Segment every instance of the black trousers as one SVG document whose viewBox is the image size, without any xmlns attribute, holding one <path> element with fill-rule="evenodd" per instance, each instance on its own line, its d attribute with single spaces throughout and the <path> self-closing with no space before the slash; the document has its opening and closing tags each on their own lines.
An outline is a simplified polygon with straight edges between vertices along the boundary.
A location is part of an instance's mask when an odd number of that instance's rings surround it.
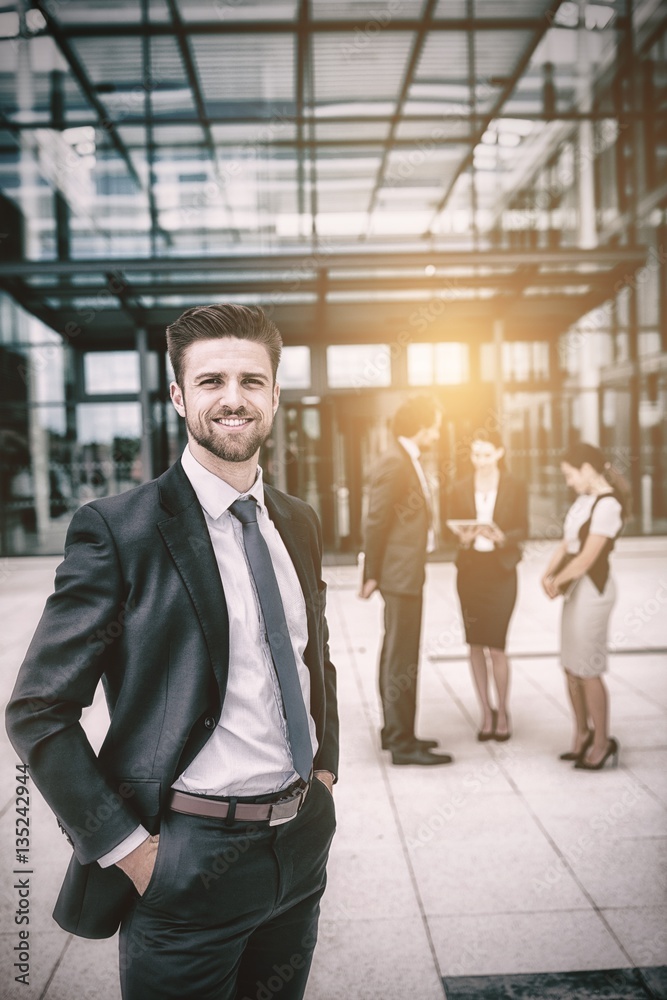
<svg viewBox="0 0 667 1000">
<path fill-rule="evenodd" d="M 385 632 L 380 656 L 379 677 L 379 686 L 384 718 L 382 733 L 383 744 L 390 749 L 406 748 L 414 741 L 420 640 L 422 613 L 422 595 L 414 596 L 383 592 L 382 596 L 385 603 L 384 616 L 384 626 Z"/>
<path fill-rule="evenodd" d="M 122 924 L 120 934 L 120 967 L 121 989 L 124 1000 L 286 1000 L 302 1000 L 316 942 L 320 900 L 326 884 L 326 863 L 335 828 L 334 798 L 316 777 L 301 810 L 292 821 L 272 828 L 265 822 L 226 825 L 226 821 L 168 812 L 162 824 L 156 864 L 148 886 Z"/>
</svg>

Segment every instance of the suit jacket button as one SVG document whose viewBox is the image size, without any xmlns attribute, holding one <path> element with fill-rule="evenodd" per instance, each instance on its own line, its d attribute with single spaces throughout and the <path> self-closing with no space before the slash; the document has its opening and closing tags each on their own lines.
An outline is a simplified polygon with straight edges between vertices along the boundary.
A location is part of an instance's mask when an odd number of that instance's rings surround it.
<svg viewBox="0 0 667 1000">
<path fill-rule="evenodd" d="M 207 717 L 204 721 L 205 728 L 210 730 L 214 729 L 216 725 L 216 721 L 214 717 Z"/>
</svg>

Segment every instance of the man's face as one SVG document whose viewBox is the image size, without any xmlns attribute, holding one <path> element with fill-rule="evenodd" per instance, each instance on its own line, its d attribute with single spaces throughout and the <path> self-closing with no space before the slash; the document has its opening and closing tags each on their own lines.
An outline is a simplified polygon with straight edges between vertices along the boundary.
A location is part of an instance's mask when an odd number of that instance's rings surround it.
<svg viewBox="0 0 667 1000">
<path fill-rule="evenodd" d="M 441 412 L 437 410 L 435 421 L 431 426 L 421 429 L 418 434 L 417 443 L 421 451 L 426 451 L 432 448 L 439 441 L 442 418 Z"/>
<path fill-rule="evenodd" d="M 279 399 L 279 386 L 274 383 L 268 350 L 264 345 L 233 337 L 196 341 L 185 351 L 182 387 L 173 382 L 170 388 L 172 401 L 178 413 L 185 418 L 189 439 L 218 458 L 228 462 L 244 462 L 253 457 L 270 434 Z"/>
</svg>

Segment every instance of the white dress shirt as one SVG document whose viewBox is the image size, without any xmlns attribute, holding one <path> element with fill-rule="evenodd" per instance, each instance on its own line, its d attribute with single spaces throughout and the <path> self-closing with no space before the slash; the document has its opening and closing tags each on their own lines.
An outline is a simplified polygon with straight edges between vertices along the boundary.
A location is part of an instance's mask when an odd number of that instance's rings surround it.
<svg viewBox="0 0 667 1000">
<path fill-rule="evenodd" d="M 489 491 L 483 491 L 475 490 L 476 520 L 489 524 L 493 523 L 493 517 L 497 496 L 497 488 Z M 478 551 L 487 552 L 493 551 L 496 547 L 493 541 L 481 535 L 477 535 L 474 541 L 473 548 Z"/>
<path fill-rule="evenodd" d="M 292 763 L 280 688 L 267 639 L 259 601 L 245 551 L 242 524 L 228 511 L 231 504 L 241 496 L 252 496 L 257 500 L 259 528 L 269 550 L 279 586 L 305 705 L 310 707 L 310 676 L 303 656 L 308 640 L 306 606 L 298 577 L 286 548 L 266 509 L 261 468 L 252 487 L 243 495 L 200 465 L 186 446 L 182 459 L 182 465 L 202 507 L 222 581 L 229 620 L 229 666 L 226 693 L 218 725 L 203 748 L 173 784 L 174 789 L 197 794 L 221 796 L 255 796 L 280 791 L 299 778 Z M 149 834 L 140 826 L 134 833 L 99 861 L 102 867 L 115 863 L 140 844 Z M 318 747 L 314 721 L 309 713 L 309 727 L 314 757 Z"/>
<path fill-rule="evenodd" d="M 429 485 L 420 460 L 420 449 L 410 438 L 399 436 L 397 440 L 407 453 L 411 460 L 416 473 L 419 479 L 420 483 L 427 507 L 429 519 L 429 524 L 427 538 L 427 553 L 435 552 L 435 532 L 433 528 L 433 510 L 432 497 Z"/>
</svg>

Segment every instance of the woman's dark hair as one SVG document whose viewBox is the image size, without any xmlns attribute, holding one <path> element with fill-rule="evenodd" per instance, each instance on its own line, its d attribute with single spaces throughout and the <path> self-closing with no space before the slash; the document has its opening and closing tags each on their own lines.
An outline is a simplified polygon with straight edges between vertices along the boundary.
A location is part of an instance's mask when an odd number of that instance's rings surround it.
<svg viewBox="0 0 667 1000">
<path fill-rule="evenodd" d="M 480 428 L 472 432 L 469 439 L 470 448 L 475 441 L 488 443 L 497 449 L 505 447 L 501 436 L 497 431 Z M 507 469 L 505 458 L 505 454 L 502 455 L 497 464 L 499 470 L 504 471 Z"/>
<path fill-rule="evenodd" d="M 190 345 L 199 340 L 222 338 L 236 338 L 249 340 L 264 345 L 269 353 L 274 382 L 281 355 L 282 339 L 277 328 L 260 307 L 250 307 L 233 303 L 222 303 L 213 305 L 194 307 L 187 310 L 166 330 L 168 351 L 177 384 L 182 388 L 185 354 Z"/>
<path fill-rule="evenodd" d="M 435 422 L 438 408 L 434 399 L 427 395 L 417 395 L 409 398 L 399 407 L 393 419 L 392 426 L 393 432 L 396 437 L 404 437 L 411 438 L 424 428 L 430 428 Z"/>
<path fill-rule="evenodd" d="M 579 442 L 571 447 L 562 457 L 561 461 L 579 470 L 587 463 L 597 472 L 602 474 L 614 491 L 622 507 L 624 519 L 630 516 L 632 503 L 632 494 L 630 485 L 626 477 L 609 462 L 605 458 L 603 452 L 597 447 L 585 442 Z"/>
<path fill-rule="evenodd" d="M 504 444 L 499 432 L 485 429 L 477 429 L 470 436 L 470 441 L 471 445 L 475 441 L 479 441 L 489 443 L 495 448 L 504 448 Z"/>
</svg>

